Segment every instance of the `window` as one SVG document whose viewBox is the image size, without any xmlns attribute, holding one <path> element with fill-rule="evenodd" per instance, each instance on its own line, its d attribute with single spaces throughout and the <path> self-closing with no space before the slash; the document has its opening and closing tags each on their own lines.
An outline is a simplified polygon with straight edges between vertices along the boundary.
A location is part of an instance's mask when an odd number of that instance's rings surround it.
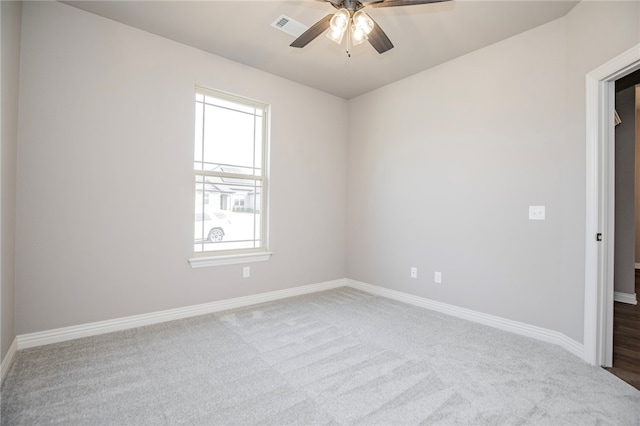
<svg viewBox="0 0 640 426">
<path fill-rule="evenodd" d="M 195 107 L 194 173 L 195 183 L 194 252 L 196 258 L 190 260 L 192 266 L 208 266 L 214 264 L 243 262 L 254 260 L 264 260 L 268 259 L 266 235 L 266 188 L 268 113 L 268 105 L 259 102 L 196 87 Z M 223 261 L 202 262 L 203 257 L 214 257 Z"/>
</svg>

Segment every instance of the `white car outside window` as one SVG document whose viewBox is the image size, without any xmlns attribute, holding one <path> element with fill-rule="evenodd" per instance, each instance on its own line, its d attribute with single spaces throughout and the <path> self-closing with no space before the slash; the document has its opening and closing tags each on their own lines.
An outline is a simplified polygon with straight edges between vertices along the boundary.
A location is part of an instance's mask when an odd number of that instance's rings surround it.
<svg viewBox="0 0 640 426">
<path fill-rule="evenodd" d="M 195 214 L 194 233 L 194 238 L 195 242 L 200 242 L 204 241 L 215 242 L 222 241 L 225 235 L 224 226 L 230 223 L 225 214 L 221 212 L 215 212 L 211 215 L 205 212 L 205 213 L 198 212 Z"/>
</svg>

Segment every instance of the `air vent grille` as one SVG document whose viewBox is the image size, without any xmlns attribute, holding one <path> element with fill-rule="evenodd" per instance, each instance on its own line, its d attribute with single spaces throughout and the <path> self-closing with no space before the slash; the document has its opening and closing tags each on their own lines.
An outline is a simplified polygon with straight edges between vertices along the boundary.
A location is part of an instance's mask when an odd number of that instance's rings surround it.
<svg viewBox="0 0 640 426">
<path fill-rule="evenodd" d="M 293 36 L 297 38 L 306 31 L 308 27 L 300 23 L 285 15 L 280 15 L 271 25 L 271 26 Z"/>
<path fill-rule="evenodd" d="M 283 16 L 281 16 L 275 23 L 274 25 L 278 28 L 280 29 L 284 27 L 290 20 Z"/>
</svg>

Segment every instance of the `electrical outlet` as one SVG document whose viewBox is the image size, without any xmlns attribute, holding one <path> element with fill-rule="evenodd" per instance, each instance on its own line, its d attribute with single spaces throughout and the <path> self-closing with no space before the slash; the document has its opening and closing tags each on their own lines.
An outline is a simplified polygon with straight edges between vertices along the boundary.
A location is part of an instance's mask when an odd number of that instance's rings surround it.
<svg viewBox="0 0 640 426">
<path fill-rule="evenodd" d="M 411 279 L 412 278 L 417 278 L 417 268 L 415 267 L 411 267 L 410 272 Z"/>
<path fill-rule="evenodd" d="M 545 206 L 529 206 L 529 220 L 545 220 Z"/>
<path fill-rule="evenodd" d="M 435 272 L 434 277 L 434 282 L 437 283 L 442 283 L 442 273 L 440 272 Z"/>
<path fill-rule="evenodd" d="M 243 266 L 243 278 L 247 278 L 250 277 L 250 268 L 249 266 L 245 266 L 244 268 Z"/>
</svg>

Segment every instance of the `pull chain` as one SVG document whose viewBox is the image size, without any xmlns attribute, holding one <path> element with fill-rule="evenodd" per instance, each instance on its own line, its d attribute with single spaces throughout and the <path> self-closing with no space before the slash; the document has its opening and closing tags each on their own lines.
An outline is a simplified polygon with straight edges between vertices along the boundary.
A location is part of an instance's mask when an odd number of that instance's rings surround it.
<svg viewBox="0 0 640 426">
<path fill-rule="evenodd" d="M 349 27 L 349 25 L 346 30 L 347 32 L 347 48 L 346 52 L 349 58 L 351 57 L 350 49 L 351 45 L 351 31 Z M 351 20 L 348 22 L 351 23 Z"/>
</svg>

